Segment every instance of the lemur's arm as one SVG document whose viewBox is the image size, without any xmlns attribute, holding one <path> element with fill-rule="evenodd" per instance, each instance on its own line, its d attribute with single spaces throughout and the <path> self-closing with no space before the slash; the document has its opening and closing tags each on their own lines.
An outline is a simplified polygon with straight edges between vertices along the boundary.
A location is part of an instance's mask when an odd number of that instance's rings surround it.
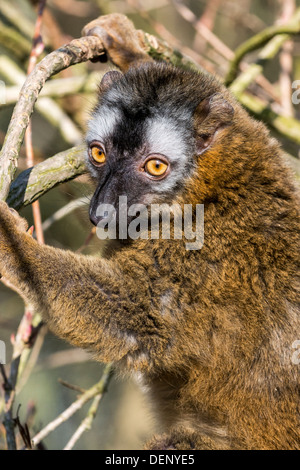
<svg viewBox="0 0 300 470">
<path fill-rule="evenodd" d="M 143 359 L 143 350 L 151 354 L 152 347 L 155 354 L 167 344 L 164 336 L 167 332 L 165 321 L 157 315 L 153 307 L 149 286 L 149 273 L 145 266 L 146 260 L 139 260 L 133 255 L 124 263 L 122 259 L 113 261 L 79 255 L 66 251 L 39 244 L 25 232 L 26 222 L 22 219 L 4 203 L 0 201 L 0 273 L 19 289 L 29 301 L 36 305 L 53 332 L 59 336 L 80 347 L 91 350 L 103 361 L 117 361 L 129 354 L 129 356 Z"/>
<path fill-rule="evenodd" d="M 138 331 L 142 322 L 143 340 L 147 349 L 152 350 L 145 337 L 149 334 L 150 342 L 158 343 L 159 334 L 154 334 L 162 320 L 156 319 L 150 314 L 151 304 L 148 275 L 140 263 L 134 261 L 134 254 L 127 263 L 128 270 L 124 264 L 113 263 L 102 259 L 80 256 L 69 252 L 40 245 L 24 232 L 25 221 L 10 211 L 5 203 L 0 202 L 0 274 L 4 276 L 21 290 L 26 298 L 36 305 L 55 334 L 78 346 L 93 350 L 102 361 L 116 361 L 125 356 L 129 351 L 137 356 L 142 355 Z M 115 14 L 101 17 L 90 23 L 84 29 L 84 34 L 94 34 L 100 36 L 111 60 L 124 71 L 134 62 L 151 60 L 141 47 L 137 33 L 132 23 L 124 15 Z M 137 280 L 143 288 L 136 290 Z M 156 344 L 155 349 L 162 347 Z"/>
<path fill-rule="evenodd" d="M 126 16 L 116 13 L 99 17 L 86 25 L 83 30 L 83 35 L 92 35 L 97 36 L 102 40 L 104 47 L 107 52 L 108 58 L 118 67 L 125 73 L 131 66 L 140 64 L 144 62 L 152 62 L 153 60 L 145 51 L 143 48 L 140 36 L 139 31 L 135 29 L 133 24 Z"/>
</svg>

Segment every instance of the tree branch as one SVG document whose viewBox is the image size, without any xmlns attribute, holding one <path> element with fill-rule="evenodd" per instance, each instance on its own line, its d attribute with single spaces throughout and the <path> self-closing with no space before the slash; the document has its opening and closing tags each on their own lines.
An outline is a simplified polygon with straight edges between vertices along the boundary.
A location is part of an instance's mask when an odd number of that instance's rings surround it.
<svg viewBox="0 0 300 470">
<path fill-rule="evenodd" d="M 84 155 L 85 153 L 85 146 L 79 146 L 60 153 L 36 165 L 32 168 L 22 172 L 11 185 L 7 201 L 10 206 L 18 210 L 22 207 L 29 205 L 34 201 L 38 199 L 59 184 L 69 181 L 85 173 L 86 171 Z M 243 93 L 241 100 L 242 104 L 257 117 L 260 119 L 268 121 L 269 125 L 276 130 L 281 130 L 281 134 L 284 135 L 291 140 L 300 142 L 300 126 L 299 122 L 291 118 L 284 117 L 277 114 L 268 107 L 263 101 L 249 94 Z M 291 163 L 298 176 L 300 175 L 300 164 L 298 159 L 286 153 L 286 157 Z"/>
<path fill-rule="evenodd" d="M 39 114 L 43 116 L 45 120 L 58 130 L 66 143 L 71 146 L 79 144 L 82 140 L 82 134 L 71 118 L 54 100 L 47 97 L 41 97 L 42 93 L 41 93 L 35 107 Z M 26 80 L 26 76 L 22 69 L 11 59 L 6 56 L 0 56 L 0 74 L 7 82 L 15 85 L 19 85 L 16 98 L 14 104 L 18 101 L 22 86 Z M 48 81 L 42 91 L 43 92 L 45 88 L 53 89 L 52 81 Z M 7 106 L 9 103 L 9 89 L 5 89 L 5 93 Z M 59 79 L 56 88 L 61 86 L 64 79 Z M 65 89 L 69 82 L 68 81 L 62 89 Z"/>
<path fill-rule="evenodd" d="M 101 42 L 97 37 L 91 36 L 73 41 L 68 45 L 52 53 L 40 62 L 23 87 L 20 100 L 15 109 L 6 140 L 0 155 L 0 198 L 5 199 L 11 181 L 15 172 L 17 157 L 26 127 L 36 99 L 47 78 L 65 68 L 76 63 L 98 57 L 103 51 Z M 76 147 L 49 159 L 26 172 L 21 173 L 11 187 L 7 203 L 18 209 L 23 205 L 27 205 L 58 184 L 76 177 L 84 172 L 84 162 L 83 151 L 82 147 Z M 267 109 L 267 105 L 256 97 L 244 93 L 238 98 L 244 106 L 262 120 L 272 127 L 283 136 L 299 144 L 299 124 L 296 120 L 285 118 Z M 204 70 L 187 57 L 173 49 L 164 42 L 149 34 L 138 31 L 146 51 L 151 57 L 173 63 L 174 65 L 195 70 Z M 300 16 L 300 9 L 296 13 Z"/>
<path fill-rule="evenodd" d="M 51 189 L 61 183 L 71 180 L 85 172 L 85 146 L 79 146 L 60 153 L 38 164 L 33 167 L 22 172 L 11 185 L 9 194 L 6 202 L 12 207 L 18 210 L 23 206 L 27 206 L 49 191 Z"/>
<path fill-rule="evenodd" d="M 289 39 L 290 35 L 294 34 L 298 34 L 300 31 L 300 7 L 296 12 L 292 19 L 284 25 L 274 25 L 264 30 L 256 35 L 252 37 L 241 45 L 235 52 L 235 56 L 231 63 L 225 82 L 226 85 L 229 86 L 237 76 L 238 72 L 239 65 L 245 55 L 262 47 L 265 45 L 276 36 L 281 35 L 285 35 L 285 40 Z"/>
<path fill-rule="evenodd" d="M 100 81 L 101 73 L 97 72 L 93 72 L 88 75 L 86 74 L 78 76 L 56 79 L 54 79 L 46 83 L 39 96 L 40 97 L 44 97 L 59 98 L 74 94 L 85 93 L 95 93 L 97 90 L 97 86 Z M 6 87 L 6 102 L 1 106 L 8 106 L 14 104 L 18 101 L 21 88 L 22 87 L 17 85 L 15 86 L 10 86 Z"/>
<path fill-rule="evenodd" d="M 5 48 L 15 55 L 14 56 L 21 60 L 27 58 L 31 48 L 31 44 L 29 40 L 23 36 L 16 30 L 6 25 L 0 20 L 0 41 L 1 45 L 5 45 Z"/>
<path fill-rule="evenodd" d="M 12 361 L 10 368 L 10 374 L 8 379 L 3 365 L 0 365 L 2 375 L 4 382 L 5 398 L 4 419 L 3 423 L 5 428 L 6 434 L 6 441 L 8 450 L 17 450 L 16 441 L 14 428 L 13 409 L 13 405 L 15 397 L 15 389 L 17 380 L 19 364 L 20 360 L 20 355 Z"/>
<path fill-rule="evenodd" d="M 289 117 L 284 116 L 277 113 L 271 109 L 269 105 L 259 98 L 253 96 L 248 93 L 243 93 L 239 99 L 242 104 L 253 114 L 259 119 L 267 123 L 269 127 L 273 128 L 275 130 L 281 135 L 290 140 L 300 145 L 300 123 L 296 119 Z"/>
<path fill-rule="evenodd" d="M 103 394 L 99 394 L 95 396 L 91 406 L 90 407 L 87 415 L 71 438 L 68 442 L 64 448 L 64 450 L 72 450 L 76 443 L 81 437 L 84 433 L 85 432 L 91 429 L 93 421 L 96 415 L 100 402 L 102 398 Z"/>
<path fill-rule="evenodd" d="M 103 47 L 101 41 L 94 36 L 90 36 L 74 40 L 69 44 L 53 52 L 47 56 L 36 66 L 34 70 L 27 79 L 21 91 L 20 98 L 14 110 L 0 156 L 0 200 L 5 200 L 8 194 L 10 184 L 15 174 L 20 147 L 33 110 L 34 105 L 39 93 L 47 79 L 59 72 L 72 65 L 98 57 L 103 53 Z"/>
<path fill-rule="evenodd" d="M 101 395 L 106 391 L 109 381 L 112 375 L 112 367 L 109 363 L 105 368 L 102 376 L 99 382 L 92 387 L 81 395 L 74 403 L 62 413 L 53 421 L 50 423 L 32 439 L 33 445 L 35 446 L 39 443 L 59 426 L 66 421 L 78 411 L 83 405 L 96 396 Z"/>
</svg>

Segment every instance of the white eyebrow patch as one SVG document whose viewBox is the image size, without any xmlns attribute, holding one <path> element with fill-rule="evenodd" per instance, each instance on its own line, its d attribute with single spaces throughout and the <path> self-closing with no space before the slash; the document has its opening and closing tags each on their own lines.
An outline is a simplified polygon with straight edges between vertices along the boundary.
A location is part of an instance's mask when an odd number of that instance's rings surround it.
<svg viewBox="0 0 300 470">
<path fill-rule="evenodd" d="M 159 118 L 154 118 L 149 120 L 147 124 L 147 137 L 146 139 L 150 147 L 151 153 L 159 153 L 166 156 L 171 161 L 186 162 L 188 150 L 185 143 L 186 138 L 183 130 L 179 128 L 174 120 L 164 117 Z"/>
<path fill-rule="evenodd" d="M 117 109 L 111 109 L 107 106 L 103 106 L 98 110 L 94 114 L 92 118 L 88 123 L 87 138 L 88 141 L 97 140 L 102 141 L 112 135 L 117 124 L 121 117 Z"/>
<path fill-rule="evenodd" d="M 189 147 L 186 145 L 187 139 L 184 128 L 180 128 L 176 122 L 170 118 L 166 117 L 161 117 L 159 118 L 153 118 L 148 121 L 146 129 L 146 140 L 149 146 L 150 153 L 157 154 L 161 154 L 168 158 L 171 164 L 176 162 L 176 171 L 170 173 L 165 179 L 153 184 L 157 192 L 164 192 L 172 190 L 178 182 L 184 178 L 189 158 Z"/>
</svg>

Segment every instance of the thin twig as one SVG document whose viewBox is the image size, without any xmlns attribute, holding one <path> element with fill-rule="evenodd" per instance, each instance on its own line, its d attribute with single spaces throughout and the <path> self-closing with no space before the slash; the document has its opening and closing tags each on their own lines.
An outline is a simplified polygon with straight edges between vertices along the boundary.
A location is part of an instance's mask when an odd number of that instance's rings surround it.
<svg viewBox="0 0 300 470">
<path fill-rule="evenodd" d="M 208 29 L 213 30 L 215 23 L 217 13 L 220 7 L 223 0 L 208 0 L 204 11 L 202 15 L 199 20 L 203 25 L 204 23 Z"/>
<path fill-rule="evenodd" d="M 103 395 L 104 394 L 98 394 L 94 399 L 86 417 L 68 442 L 65 447 L 64 450 L 72 450 L 75 445 L 84 433 L 85 432 L 91 429 L 93 420 L 94 420 L 101 400 Z"/>
<path fill-rule="evenodd" d="M 14 419 L 15 426 L 17 427 L 20 435 L 25 445 L 25 449 L 28 450 L 32 450 L 32 447 L 30 433 L 29 428 L 26 422 L 25 422 L 24 426 L 21 422 L 19 417 L 19 413 L 20 405 L 19 406 L 16 415 L 16 417 Z"/>
<path fill-rule="evenodd" d="M 86 74 L 78 76 L 64 78 L 58 79 L 54 79 L 46 83 L 39 96 L 42 97 L 61 98 L 70 95 L 86 93 L 95 93 L 102 74 L 98 72 L 93 72 L 88 75 Z M 16 103 L 19 97 L 21 86 L 15 85 L 17 86 L 10 86 L 6 87 L 6 99 L 3 106 L 8 106 Z"/>
<path fill-rule="evenodd" d="M 184 54 L 188 56 L 207 71 L 214 73 L 213 66 L 211 62 L 201 56 L 193 50 L 182 44 L 179 39 L 172 34 L 163 24 L 152 18 L 148 11 L 142 6 L 140 0 L 127 0 L 128 5 L 132 7 L 136 13 L 147 21 L 151 26 L 156 33 L 164 40 L 168 42 L 173 48 L 178 49 Z"/>
<path fill-rule="evenodd" d="M 34 436 L 32 440 L 34 447 L 38 444 L 44 439 L 52 432 L 64 422 L 68 420 L 72 416 L 80 409 L 84 406 L 83 405 L 96 396 L 103 393 L 107 388 L 110 378 L 112 374 L 112 367 L 109 363 L 105 368 L 102 377 L 99 382 L 89 389 L 69 407 L 35 436 Z"/>
<path fill-rule="evenodd" d="M 298 8 L 290 21 L 283 25 L 273 25 L 252 37 L 241 45 L 238 48 L 235 52 L 235 56 L 231 63 L 225 82 L 227 86 L 231 84 L 236 77 L 238 73 L 238 69 L 239 65 L 242 60 L 247 54 L 256 50 L 262 47 L 275 37 L 281 35 L 285 35 L 287 40 L 291 35 L 300 33 L 300 8 Z"/>
<path fill-rule="evenodd" d="M 27 75 L 30 75 L 36 65 L 38 58 L 44 49 L 44 44 L 42 38 L 41 32 L 42 20 L 43 13 L 46 5 L 46 0 L 39 0 L 38 9 L 38 13 L 35 25 L 34 33 L 33 38 L 33 43 L 31 53 L 29 58 L 29 62 L 27 71 Z M 35 201 L 32 205 L 32 209 L 35 229 L 37 240 L 40 244 L 44 244 L 45 242 L 42 226 L 42 221 L 40 209 L 39 201 Z M 28 168 L 34 167 L 34 155 L 32 141 L 32 122 L 30 118 L 25 134 L 26 163 Z"/>
<path fill-rule="evenodd" d="M 26 349 L 23 353 L 21 357 L 21 361 L 17 384 L 17 395 L 21 391 L 27 382 L 38 360 L 40 352 L 44 343 L 44 339 L 46 335 L 48 330 L 47 326 L 40 323 L 38 327 L 38 334 L 31 349 Z M 33 321 L 39 320 L 38 315 L 36 315 Z M 27 351 L 28 357 L 24 357 Z"/>
<path fill-rule="evenodd" d="M 78 250 L 76 250 L 77 253 L 81 253 L 90 243 L 93 239 L 95 237 L 97 228 L 95 227 L 93 227 L 90 231 L 90 232 L 82 245 Z"/>
<path fill-rule="evenodd" d="M 81 207 L 86 206 L 89 199 L 89 197 L 82 197 L 75 200 L 71 201 L 53 214 L 46 220 L 43 223 L 43 230 L 45 231 L 49 229 L 52 225 L 54 223 L 62 219 L 71 213 L 75 210 Z"/>
<path fill-rule="evenodd" d="M 17 381 L 20 374 L 24 351 L 31 347 L 38 331 L 39 330 L 33 327 L 34 321 L 29 306 L 25 306 L 25 313 L 20 324 L 16 335 L 13 341 L 13 354 L 10 369 L 10 373 L 9 378 L 5 378 L 3 371 L 3 369 L 1 370 L 5 385 L 5 397 L 4 395 L 5 403 L 4 424 L 6 431 L 7 450 L 16 450 L 15 425 L 13 414 L 13 408 L 16 392 Z"/>
<path fill-rule="evenodd" d="M 10 385 L 6 390 L 6 396 L 5 400 L 6 404 L 5 418 L 4 422 L 7 433 L 7 446 L 9 450 L 11 448 L 16 449 L 16 442 L 14 432 L 15 425 L 17 424 L 25 443 L 28 436 L 26 427 L 22 427 L 17 416 L 14 420 L 13 415 L 13 408 L 17 378 L 19 377 L 21 369 L 20 368 L 21 362 L 24 366 L 24 358 L 22 354 L 26 345 L 32 345 L 33 338 L 36 339 L 36 332 L 33 326 L 33 315 L 29 307 L 25 304 L 25 312 L 20 324 L 18 330 L 14 343 L 10 377 L 9 381 Z M 28 74 L 30 74 L 36 63 L 38 57 L 44 48 L 40 32 L 43 11 L 47 0 L 39 0 L 39 10 L 34 32 L 33 45 L 29 60 Z M 27 164 L 28 168 L 34 164 L 31 129 L 31 125 L 29 121 L 29 125 L 25 137 Z M 41 217 L 38 200 L 33 207 L 33 214 L 38 236 L 38 241 L 44 244 L 44 239 L 41 224 Z"/>
<path fill-rule="evenodd" d="M 173 5 L 179 14 L 196 29 L 197 33 L 201 35 L 212 47 L 220 52 L 227 60 L 231 60 L 234 56 L 234 54 L 229 47 L 224 44 L 203 22 L 201 22 L 191 10 L 179 0 L 172 0 Z"/>
<path fill-rule="evenodd" d="M 194 27 L 198 35 L 213 48 L 220 55 L 228 61 L 233 61 L 235 56 L 234 52 L 218 37 L 204 24 L 199 20 L 197 18 L 195 14 L 185 5 L 179 0 L 171 0 L 180 15 Z M 264 76 L 260 74 L 255 77 L 256 82 L 270 95 L 272 99 L 279 102 L 279 99 L 271 83 Z M 242 61 L 240 65 L 242 71 L 246 71 L 249 65 Z"/>
<path fill-rule="evenodd" d="M 6 442 L 8 450 L 15 450 L 17 449 L 15 433 L 15 424 L 13 416 L 13 407 L 15 396 L 15 388 L 17 379 L 20 357 L 20 356 L 12 361 L 10 369 L 10 373 L 9 377 L 7 377 L 4 366 L 0 364 L 0 369 L 4 382 L 4 391 L 5 389 L 4 398 L 5 399 L 4 418 L 3 423 L 5 428 L 6 434 Z"/>
<path fill-rule="evenodd" d="M 293 51 L 294 43 L 292 40 L 288 40 L 283 44 L 281 53 L 279 55 L 279 61 L 281 69 L 279 77 L 279 81 L 281 100 L 281 111 L 283 115 L 290 117 L 294 117 L 294 111 L 293 104 L 291 98 L 292 83 L 293 61 L 292 53 Z M 295 0 L 280 0 L 282 11 L 278 24 L 283 23 L 289 21 L 295 12 L 296 8 L 296 4 Z"/>
<path fill-rule="evenodd" d="M 197 22 L 199 29 L 202 25 L 210 31 L 213 31 L 216 19 L 217 13 L 223 1 L 224 0 L 208 0 L 205 9 L 200 18 Z M 202 53 L 205 51 L 206 46 L 206 42 L 204 43 L 201 36 L 198 34 L 196 34 L 194 39 L 193 46 L 194 49 Z"/>
<path fill-rule="evenodd" d="M 263 71 L 265 65 L 269 60 L 273 59 L 278 52 L 281 48 L 283 44 L 287 41 L 288 37 L 289 36 L 281 34 L 272 38 L 261 50 L 256 61 L 247 67 L 245 71 L 238 76 L 229 86 L 232 92 L 239 99 L 243 93 L 248 87 Z M 289 93 L 292 91 L 289 89 Z"/>
<path fill-rule="evenodd" d="M 233 21 L 237 24 L 242 26 L 250 30 L 254 33 L 258 32 L 265 28 L 266 24 L 263 19 L 254 14 L 255 13 L 248 10 L 250 9 L 252 0 L 247 0 L 245 5 L 245 1 L 241 2 L 226 0 L 219 10 L 219 12 L 223 17 L 228 18 Z"/>
<path fill-rule="evenodd" d="M 80 393 L 81 394 L 85 393 L 86 391 L 86 390 L 76 385 L 72 384 L 69 383 L 61 379 L 58 379 L 58 382 L 63 386 L 69 389 Z"/>
</svg>

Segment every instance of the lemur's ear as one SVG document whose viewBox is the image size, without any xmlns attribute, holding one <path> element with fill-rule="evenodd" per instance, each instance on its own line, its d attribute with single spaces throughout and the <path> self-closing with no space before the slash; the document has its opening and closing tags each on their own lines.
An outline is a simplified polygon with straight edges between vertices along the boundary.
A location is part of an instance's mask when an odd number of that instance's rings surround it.
<svg viewBox="0 0 300 470">
<path fill-rule="evenodd" d="M 217 132 L 226 127 L 232 124 L 234 113 L 234 109 L 229 102 L 225 100 L 221 93 L 216 93 L 200 102 L 195 111 L 194 116 L 194 121 L 196 136 L 196 150 L 198 155 L 200 155 L 208 149 L 213 143 Z"/>
<path fill-rule="evenodd" d="M 112 84 L 120 79 L 123 75 L 121 72 L 114 70 L 112 71 L 110 71 L 106 72 L 102 78 L 102 79 L 99 86 L 99 94 L 109 89 Z"/>
</svg>

